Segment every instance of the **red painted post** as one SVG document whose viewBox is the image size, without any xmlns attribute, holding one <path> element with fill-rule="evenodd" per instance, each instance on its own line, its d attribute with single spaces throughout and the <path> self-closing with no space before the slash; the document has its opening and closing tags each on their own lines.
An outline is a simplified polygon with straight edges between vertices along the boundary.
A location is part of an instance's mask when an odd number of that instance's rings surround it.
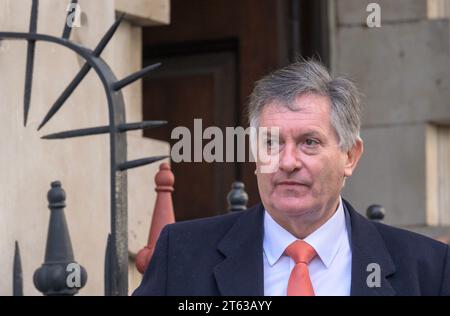
<svg viewBox="0 0 450 316">
<path fill-rule="evenodd" d="M 143 274 L 145 271 L 154 251 L 154 248 L 161 232 L 165 225 L 176 222 L 175 221 L 172 198 L 173 187 L 175 179 L 169 164 L 165 162 L 161 164 L 158 172 L 155 177 L 156 190 L 157 194 L 148 240 L 147 246 L 140 250 L 136 256 L 135 264 L 139 272 Z"/>
</svg>

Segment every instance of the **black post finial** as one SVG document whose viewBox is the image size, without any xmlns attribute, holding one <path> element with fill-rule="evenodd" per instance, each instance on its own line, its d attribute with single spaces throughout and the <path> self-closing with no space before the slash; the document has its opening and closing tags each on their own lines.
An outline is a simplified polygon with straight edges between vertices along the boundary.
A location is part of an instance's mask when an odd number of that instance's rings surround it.
<svg viewBox="0 0 450 316">
<path fill-rule="evenodd" d="M 232 190 L 228 193 L 227 198 L 228 206 L 228 210 L 233 212 L 234 211 L 238 211 L 247 210 L 248 196 L 244 189 L 245 187 L 244 183 L 236 181 L 237 182 L 233 182 L 232 186 Z"/>
<path fill-rule="evenodd" d="M 57 181 L 51 183 L 51 188 L 47 196 L 51 212 L 47 238 L 45 261 L 43 265 L 34 272 L 34 283 L 36 288 L 45 295 L 49 296 L 64 295 L 74 295 L 86 284 L 87 278 L 86 270 L 80 265 L 75 262 L 71 242 L 64 212 L 66 194 L 61 186 L 61 182 Z"/>
<path fill-rule="evenodd" d="M 23 296 L 23 283 L 22 268 L 20 252 L 18 241 L 15 241 L 15 250 L 13 268 L 13 296 Z"/>
<path fill-rule="evenodd" d="M 382 222 L 385 216 L 385 210 L 383 206 L 377 204 L 373 204 L 368 207 L 366 213 L 368 219 L 378 222 Z"/>
</svg>

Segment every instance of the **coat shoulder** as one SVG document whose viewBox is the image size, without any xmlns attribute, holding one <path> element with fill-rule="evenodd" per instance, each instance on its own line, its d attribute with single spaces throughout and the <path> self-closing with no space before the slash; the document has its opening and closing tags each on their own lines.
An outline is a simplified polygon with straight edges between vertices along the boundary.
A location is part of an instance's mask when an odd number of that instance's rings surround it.
<svg viewBox="0 0 450 316">
<path fill-rule="evenodd" d="M 382 223 L 371 221 L 366 218 L 356 211 L 348 201 L 344 200 L 344 203 L 350 214 L 353 219 L 353 224 L 357 224 L 361 230 L 374 232 L 373 227 L 377 232 L 380 235 L 391 255 L 412 258 L 422 258 L 427 257 L 431 259 L 443 259 L 447 255 L 448 245 L 423 235 L 401 228 L 395 227 Z"/>
<path fill-rule="evenodd" d="M 403 250 L 402 252 L 414 256 L 422 256 L 426 253 L 426 256 L 434 255 L 441 256 L 445 256 L 447 251 L 448 245 L 423 235 L 404 229 L 395 227 L 380 223 L 373 223 L 384 240 L 388 248 Z"/>
<path fill-rule="evenodd" d="M 379 223 L 374 223 L 384 241 L 387 248 L 395 262 L 400 266 L 405 268 L 414 269 L 421 275 L 421 279 L 427 279 L 431 282 L 434 278 L 438 284 L 445 275 L 449 273 L 449 246 L 443 243 L 423 235 L 406 230 Z"/>
<path fill-rule="evenodd" d="M 385 224 L 370 221 L 354 210 L 348 202 L 346 202 L 352 221 L 352 238 L 359 238 L 352 241 L 353 245 L 357 243 L 357 249 L 364 249 L 364 254 L 375 260 L 382 260 L 391 284 L 399 295 L 450 295 L 450 273 L 449 246 L 426 236 L 400 228 L 393 227 Z"/>
<path fill-rule="evenodd" d="M 178 241 L 183 244 L 190 244 L 192 247 L 194 243 L 205 246 L 209 244 L 212 246 L 216 244 L 237 222 L 248 220 L 248 218 L 254 216 L 260 209 L 259 205 L 257 205 L 244 211 L 235 212 L 227 214 L 198 219 L 183 221 L 167 225 L 166 227 L 169 232 L 171 241 Z"/>
</svg>

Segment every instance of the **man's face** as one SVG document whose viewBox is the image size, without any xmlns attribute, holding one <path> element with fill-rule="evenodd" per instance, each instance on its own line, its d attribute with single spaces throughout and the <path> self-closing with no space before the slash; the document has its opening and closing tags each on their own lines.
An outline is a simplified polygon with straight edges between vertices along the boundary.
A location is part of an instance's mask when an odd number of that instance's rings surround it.
<svg viewBox="0 0 450 316">
<path fill-rule="evenodd" d="M 312 221 L 325 217 L 327 212 L 335 212 L 329 208 L 336 207 L 339 195 L 343 185 L 344 176 L 350 176 L 355 165 L 349 154 L 342 151 L 338 146 L 339 140 L 330 120 L 331 111 L 328 97 L 312 94 L 305 94 L 297 97 L 294 104 L 297 111 L 292 111 L 275 101 L 265 106 L 259 118 L 260 127 L 279 127 L 279 143 L 272 142 L 269 146 L 272 151 L 278 153 L 278 165 L 272 173 L 257 173 L 257 178 L 259 190 L 263 204 L 274 218 L 305 216 Z M 261 169 L 262 163 L 257 161 L 257 168 Z"/>
</svg>

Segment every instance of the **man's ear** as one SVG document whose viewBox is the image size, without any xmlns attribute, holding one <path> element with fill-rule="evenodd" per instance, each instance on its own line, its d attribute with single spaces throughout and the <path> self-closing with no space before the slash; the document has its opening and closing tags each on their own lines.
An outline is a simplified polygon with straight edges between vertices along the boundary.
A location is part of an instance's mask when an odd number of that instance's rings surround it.
<svg viewBox="0 0 450 316">
<path fill-rule="evenodd" d="M 344 176 L 349 178 L 352 174 L 363 152 L 363 143 L 362 139 L 358 138 L 355 143 L 353 147 L 346 153 L 347 159 L 344 170 Z"/>
</svg>

